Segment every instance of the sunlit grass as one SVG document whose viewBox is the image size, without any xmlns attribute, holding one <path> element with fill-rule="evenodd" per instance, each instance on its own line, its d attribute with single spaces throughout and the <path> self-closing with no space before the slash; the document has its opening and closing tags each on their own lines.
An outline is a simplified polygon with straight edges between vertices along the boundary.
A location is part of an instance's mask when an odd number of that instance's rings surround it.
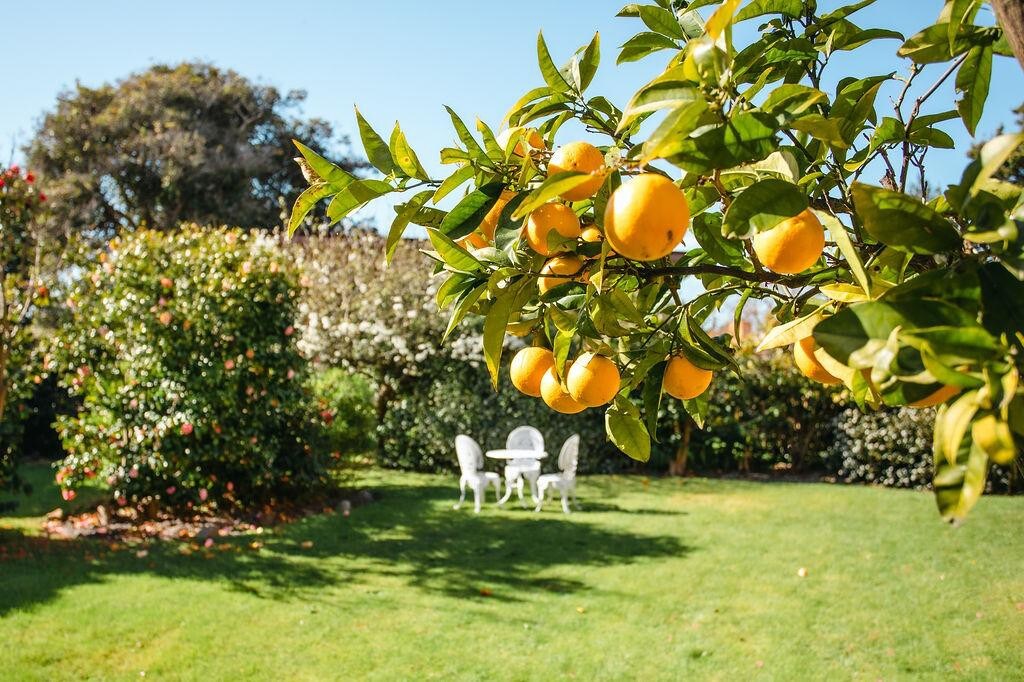
<svg viewBox="0 0 1024 682">
<path fill-rule="evenodd" d="M 373 472 L 361 482 L 379 491 L 379 501 L 344 516 L 334 513 L 184 555 L 176 543 L 112 550 L 96 542 L 60 542 L 0 529 L 7 556 L 0 564 L 0 679 L 126 678 L 260 679 L 534 679 L 573 676 L 579 679 L 750 678 L 805 679 L 930 677 L 1011 678 L 1024 669 L 1024 499 L 984 497 L 963 528 L 943 526 L 928 494 L 857 487 L 618 477 L 587 478 L 579 483 L 584 512 L 565 517 L 554 503 L 541 515 L 516 508 L 451 511 L 457 491 L 452 478 Z M 31 525 L 24 519 L 0 518 L 0 528 Z"/>
</svg>

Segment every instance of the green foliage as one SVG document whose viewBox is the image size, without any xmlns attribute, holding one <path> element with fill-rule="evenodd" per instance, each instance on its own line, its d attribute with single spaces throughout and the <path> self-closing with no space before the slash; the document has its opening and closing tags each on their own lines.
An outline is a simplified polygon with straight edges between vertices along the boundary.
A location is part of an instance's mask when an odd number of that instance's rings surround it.
<svg viewBox="0 0 1024 682">
<path fill-rule="evenodd" d="M 366 453 L 375 447 L 375 436 L 376 417 L 373 407 L 374 392 L 368 380 L 361 376 L 336 368 L 329 368 L 312 374 L 310 383 L 312 392 L 317 401 L 320 416 L 325 424 L 325 445 L 335 459 Z"/>
<path fill-rule="evenodd" d="M 13 166 L 7 169 L 0 169 L 0 488 L 19 485 L 14 476 L 15 458 L 22 448 L 25 423 L 31 412 L 28 402 L 33 392 L 34 384 L 41 381 L 42 362 L 32 326 L 40 311 L 49 305 L 51 293 L 49 285 L 54 284 L 61 240 L 48 221 L 47 196 L 40 188 L 35 173 Z"/>
<path fill-rule="evenodd" d="M 46 177 L 58 215 L 77 231 L 103 238 L 126 228 L 174 229 L 181 222 L 240 225 L 264 228 L 281 224 L 281 199 L 305 184 L 301 169 L 288 162 L 295 154 L 290 140 L 297 137 L 320 149 L 332 148 L 332 130 L 324 120 L 300 118 L 296 113 L 306 96 L 301 90 L 282 93 L 272 87 L 252 83 L 235 72 L 199 62 L 154 66 L 117 82 L 93 88 L 80 84 L 60 95 L 55 108 L 44 116 L 35 137 L 25 150 L 30 165 Z M 362 164 L 346 158 L 342 165 L 350 170 Z"/>
<path fill-rule="evenodd" d="M 331 461 L 321 441 L 322 421 L 305 387 L 306 365 L 297 348 L 294 324 L 299 296 L 297 276 L 270 237 L 238 230 L 213 230 L 192 226 L 178 232 L 139 231 L 111 243 L 100 264 L 84 276 L 67 301 L 74 312 L 57 345 L 57 364 L 64 384 L 81 405 L 78 413 L 62 417 L 58 423 L 66 455 L 58 465 L 58 480 L 67 496 L 73 496 L 75 487 L 93 476 L 106 483 L 110 496 L 122 505 L 198 509 L 250 506 L 275 494 L 304 492 L 328 484 Z"/>
<path fill-rule="evenodd" d="M 441 163 L 456 166 L 448 177 L 426 178 L 412 165 L 391 163 L 412 150 L 388 145 L 359 117 L 364 143 L 385 178 L 356 197 L 345 187 L 332 195 L 349 210 L 384 193 L 419 192 L 399 209 L 388 243 L 412 223 L 429 229 L 435 270 L 445 273 L 438 306 L 455 310 L 452 320 L 475 314 L 484 317 L 483 351 L 494 384 L 498 386 L 505 334 L 532 335 L 563 359 L 594 350 L 617 362 L 625 388 L 606 409 L 606 435 L 631 456 L 644 461 L 650 444 L 640 442 L 656 420 L 662 383 L 649 372 L 674 353 L 703 368 L 743 373 L 728 334 L 713 338 L 703 330 L 711 314 L 759 300 L 771 305 L 781 329 L 767 349 L 814 334 L 819 363 L 844 383 L 853 402 L 870 409 L 916 403 L 946 385 L 960 389 L 959 397 L 938 411 L 935 444 L 937 501 L 944 519 L 961 520 L 983 490 L 989 463 L 1014 459 L 1024 441 L 1024 389 L 1021 384 L 1024 320 L 1016 302 L 1024 298 L 1024 187 L 996 176 L 1024 143 L 1024 134 L 1004 134 L 988 142 L 944 195 L 927 200 L 910 189 L 911 171 L 924 178 L 927 150 L 952 147 L 952 137 L 939 126 L 956 118 L 973 134 L 988 96 L 993 58 L 1009 54 L 1000 26 L 986 24 L 978 1 L 947 0 L 936 22 L 907 39 L 893 30 L 856 25 L 855 14 L 871 2 L 855 2 L 825 12 L 815 3 L 734 0 L 679 3 L 660 0 L 627 5 L 619 15 L 640 21 L 645 29 L 621 46 L 620 63 L 657 53 L 666 68 L 620 108 L 605 97 L 586 94 L 601 56 L 597 37 L 559 68 L 541 34 L 536 47 L 541 83 L 514 103 L 501 123 L 515 136 L 534 126 L 549 147 L 569 119 L 598 136 L 605 181 L 594 197 L 568 202 L 583 224 L 604 232 L 609 195 L 641 173 L 660 173 L 672 178 L 687 198 L 697 247 L 685 242 L 671 255 L 651 261 L 631 261 L 604 244 L 570 240 L 563 246 L 583 260 L 578 279 L 541 295 L 534 286 L 544 262 L 520 237 L 521 221 L 534 209 L 588 180 L 587 176 L 550 171 L 548 150 L 515 153 L 514 142 L 500 150 L 481 121 L 479 138 L 449 109 L 460 145 L 440 150 Z M 766 270 L 748 240 L 764 233 L 809 206 L 828 231 L 826 246 L 802 273 L 783 273 Z M 846 65 L 883 49 L 905 58 L 906 71 L 876 74 L 836 71 L 833 55 L 851 52 Z M 494 241 L 478 249 L 454 241 L 479 226 L 503 188 L 518 196 L 503 209 Z M 467 197 L 448 213 L 439 207 L 439 197 L 470 181 Z M 757 18 L 759 26 L 747 45 L 736 44 L 733 24 Z M 959 99 L 934 109 L 932 98 L 952 77 Z M 711 405 L 704 397 L 684 405 L 696 422 L 703 422 Z M 437 189 L 428 200 L 423 186 Z"/>
</svg>

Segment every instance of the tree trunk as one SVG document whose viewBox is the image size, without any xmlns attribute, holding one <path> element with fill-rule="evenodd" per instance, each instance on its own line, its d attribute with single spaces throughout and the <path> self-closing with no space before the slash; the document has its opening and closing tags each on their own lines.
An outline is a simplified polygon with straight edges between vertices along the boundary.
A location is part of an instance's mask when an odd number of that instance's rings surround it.
<svg viewBox="0 0 1024 682">
<path fill-rule="evenodd" d="M 1023 70 L 1024 68 L 1024 0 L 991 0 L 998 21 L 1006 36 L 1008 42 Z"/>
<path fill-rule="evenodd" d="M 391 402 L 395 395 L 394 389 L 385 381 L 380 381 L 376 399 L 377 437 L 377 450 L 378 454 L 383 454 L 385 436 L 383 428 L 384 419 L 386 415 Z"/>
<path fill-rule="evenodd" d="M 674 476 L 684 476 L 686 472 L 693 423 L 689 416 L 685 416 L 682 425 L 682 431 L 679 445 L 677 449 L 675 459 L 669 464 L 669 475 Z M 677 423 L 677 434 L 679 428 Z"/>
</svg>

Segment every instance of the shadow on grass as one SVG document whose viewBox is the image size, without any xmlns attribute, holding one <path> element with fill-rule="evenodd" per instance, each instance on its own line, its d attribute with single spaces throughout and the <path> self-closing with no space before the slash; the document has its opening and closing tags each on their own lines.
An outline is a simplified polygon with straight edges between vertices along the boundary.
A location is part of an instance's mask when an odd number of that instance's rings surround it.
<svg viewBox="0 0 1024 682">
<path fill-rule="evenodd" d="M 659 557 L 677 557 L 692 551 L 675 537 L 640 534 L 603 526 L 581 514 L 502 512 L 491 506 L 479 516 L 468 510 L 452 511 L 453 493 L 451 487 L 386 485 L 378 489 L 380 501 L 354 510 L 349 518 L 336 513 L 311 517 L 263 535 L 220 539 L 213 547 L 184 554 L 182 544 L 164 541 L 112 550 L 107 542 L 92 540 L 60 541 L 0 530 L 0 569 L 5 587 L 0 592 L 0 614 L 51 600 L 64 587 L 103 580 L 111 575 L 145 575 L 226 582 L 232 589 L 270 599 L 316 599 L 324 587 L 379 584 L 381 579 L 456 598 L 487 598 L 514 601 L 535 591 L 569 593 L 587 589 L 587 569 Z M 610 503 L 585 504 L 586 509 L 641 515 L 666 511 L 623 510 Z M 263 544 L 258 550 L 251 547 L 254 540 Z"/>
</svg>

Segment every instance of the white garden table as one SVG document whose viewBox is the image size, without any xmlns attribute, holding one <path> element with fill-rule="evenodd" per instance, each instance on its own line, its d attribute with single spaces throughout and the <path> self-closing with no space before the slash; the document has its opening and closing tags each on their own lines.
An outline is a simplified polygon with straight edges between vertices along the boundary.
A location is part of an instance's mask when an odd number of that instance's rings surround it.
<svg viewBox="0 0 1024 682">
<path fill-rule="evenodd" d="M 538 499 L 537 480 L 540 473 L 539 460 L 548 456 L 545 451 L 525 449 L 498 449 L 488 451 L 484 454 L 489 458 L 500 460 L 506 460 L 505 475 L 506 490 L 498 505 L 504 505 L 511 497 L 513 487 L 515 483 L 519 494 L 522 503 L 522 481 L 524 477 L 530 482 L 531 496 L 535 504 Z"/>
</svg>

